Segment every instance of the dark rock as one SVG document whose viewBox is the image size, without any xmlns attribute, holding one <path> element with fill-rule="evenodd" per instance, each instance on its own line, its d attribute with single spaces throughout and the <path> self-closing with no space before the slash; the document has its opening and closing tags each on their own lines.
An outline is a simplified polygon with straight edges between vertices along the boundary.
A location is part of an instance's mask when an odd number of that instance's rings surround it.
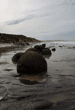
<svg viewBox="0 0 75 110">
<path fill-rule="evenodd" d="M 30 48 L 26 50 L 26 52 L 31 51 L 33 51 L 39 53 L 39 51 L 35 48 Z"/>
<path fill-rule="evenodd" d="M 31 51 L 27 52 L 25 54 L 21 56 L 18 62 L 17 67 L 17 71 L 20 75 L 23 74 L 30 74 L 28 75 L 33 74 L 35 75 L 45 71 L 47 71 L 47 63 L 43 56 L 35 52 Z"/>
<path fill-rule="evenodd" d="M 37 45 L 33 47 L 39 50 L 39 52 L 43 52 L 42 51 L 45 47 L 45 45 L 44 44 L 40 45 Z"/>
<path fill-rule="evenodd" d="M 54 49 L 53 47 L 52 51 L 56 51 L 55 47 Z"/>
<path fill-rule="evenodd" d="M 19 59 L 24 53 L 20 52 L 18 53 L 17 53 L 12 57 L 12 61 L 15 63 L 17 63 Z"/>
<path fill-rule="evenodd" d="M 46 45 L 46 44 L 42 44 L 42 45 L 45 49 Z"/>
<path fill-rule="evenodd" d="M 62 47 L 64 46 L 60 46 L 58 47 Z"/>
<path fill-rule="evenodd" d="M 0 62 L 0 65 L 5 64 L 10 64 L 7 62 Z"/>
<path fill-rule="evenodd" d="M 2 71 L 12 71 L 14 69 L 5 69 Z"/>
<path fill-rule="evenodd" d="M 51 50 L 48 48 L 46 48 L 42 50 L 41 54 L 46 55 L 51 55 Z"/>
</svg>

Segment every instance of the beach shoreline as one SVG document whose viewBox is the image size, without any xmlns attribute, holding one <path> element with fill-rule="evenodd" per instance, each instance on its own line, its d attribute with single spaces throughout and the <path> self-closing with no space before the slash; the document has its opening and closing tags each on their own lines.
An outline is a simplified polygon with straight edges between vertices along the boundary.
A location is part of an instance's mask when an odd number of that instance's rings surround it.
<svg viewBox="0 0 75 110">
<path fill-rule="evenodd" d="M 41 101 L 47 100 L 53 103 L 53 104 L 54 105 L 47 109 L 50 110 L 64 110 L 71 110 L 75 109 L 75 48 L 75 44 L 64 44 L 64 45 L 59 43 L 59 44 L 48 42 L 44 42 L 42 43 L 46 43 L 47 47 L 52 47 L 49 49 L 56 48 L 56 52 L 52 52 L 52 56 L 48 57 L 46 56 L 45 58 L 47 62 L 48 69 L 47 71 L 47 75 L 43 76 L 42 77 L 38 76 L 38 81 L 37 79 L 34 75 L 31 81 L 31 76 L 24 76 L 23 79 L 25 79 L 25 82 L 21 82 L 22 79 L 22 77 L 15 76 L 18 75 L 16 69 L 16 65 L 13 64 L 11 60 L 12 56 L 16 53 L 22 51 L 20 52 L 25 52 L 26 50 L 25 46 L 24 48 L 20 48 L 19 46 L 19 51 L 17 47 L 16 50 L 12 49 L 12 52 L 10 48 L 8 53 L 7 51 L 4 52 L 6 53 L 1 55 L 0 66 L 1 67 L 0 74 L 0 86 L 1 90 L 0 95 L 0 102 L 1 100 L 0 109 L 2 110 L 6 109 L 8 106 L 8 110 L 11 110 L 11 108 L 15 110 L 19 108 L 19 106 L 21 110 L 25 109 L 29 110 L 33 110 L 38 104 L 39 106 L 39 101 L 43 102 Z M 34 83 L 30 84 L 32 81 L 33 79 L 34 81 Z M 35 42 L 32 47 L 37 44 Z M 31 46 L 30 46 L 26 48 L 30 48 Z M 30 81 L 31 82 L 28 82 L 29 79 Z M 25 107 L 29 107 L 28 109 Z M 36 83 L 37 80 L 38 82 Z M 2 96 L 2 100 L 1 98 Z M 1 63 L 2 62 L 4 63 Z"/>
<path fill-rule="evenodd" d="M 18 50 L 23 48 L 27 48 L 28 45 L 18 45 L 20 44 L 16 45 L 12 43 L 1 43 L 0 45 L 3 45 L 1 46 L 0 47 L 0 55 L 5 52 L 8 52 L 13 51 L 18 49 Z M 33 44 L 37 44 L 37 42 L 29 42 L 29 46 L 32 46 Z"/>
</svg>

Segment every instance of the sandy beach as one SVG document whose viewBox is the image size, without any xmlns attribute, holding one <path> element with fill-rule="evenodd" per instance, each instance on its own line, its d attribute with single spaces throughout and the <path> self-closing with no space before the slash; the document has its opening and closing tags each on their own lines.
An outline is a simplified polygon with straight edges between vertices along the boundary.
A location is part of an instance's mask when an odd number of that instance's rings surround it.
<svg viewBox="0 0 75 110">
<path fill-rule="evenodd" d="M 40 75 L 34 76 L 29 76 L 25 75 L 20 77 L 17 72 L 16 69 L 16 64 L 13 63 L 12 60 L 11 60 L 14 54 L 20 52 L 25 52 L 28 48 L 33 47 L 34 47 L 35 43 L 31 45 L 19 47 L 15 49 L 15 46 L 13 50 L 9 49 L 8 50 L 10 51 L 1 51 L 0 58 L 0 110 L 38 110 L 36 109 L 43 110 L 75 110 L 75 43 L 73 42 L 62 42 L 58 41 L 60 42 L 43 42 L 37 43 L 38 45 L 39 44 L 46 43 L 46 47 L 49 47 L 51 51 L 52 48 L 56 48 L 56 51 L 52 51 L 52 55 L 50 56 L 44 56 L 47 62 L 47 73 L 46 71 L 45 75 L 39 76 Z M 39 106 L 44 106 L 44 102 L 46 105 L 46 107 L 42 109 L 39 109 Z M 48 105 L 49 102 L 54 103 L 50 106 L 48 106 Z M 1 46 L 0 48 L 2 48 Z"/>
</svg>

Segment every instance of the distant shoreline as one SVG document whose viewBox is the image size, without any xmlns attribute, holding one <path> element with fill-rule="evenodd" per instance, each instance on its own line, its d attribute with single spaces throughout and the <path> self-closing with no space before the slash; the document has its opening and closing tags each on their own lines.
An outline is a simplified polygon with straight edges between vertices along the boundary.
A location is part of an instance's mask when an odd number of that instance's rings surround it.
<svg viewBox="0 0 75 110">
<path fill-rule="evenodd" d="M 68 42 L 72 41 L 75 42 L 75 40 L 40 40 L 43 42 L 59 42 L 64 41 L 62 42 L 70 41 Z"/>
</svg>

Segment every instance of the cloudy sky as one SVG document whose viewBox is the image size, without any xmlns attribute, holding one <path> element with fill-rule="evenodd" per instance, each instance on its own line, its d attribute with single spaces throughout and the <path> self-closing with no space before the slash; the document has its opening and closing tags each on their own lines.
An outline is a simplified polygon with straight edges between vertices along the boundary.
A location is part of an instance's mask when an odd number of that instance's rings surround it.
<svg viewBox="0 0 75 110">
<path fill-rule="evenodd" d="M 2 0 L 2 1 L 0 0 L 0 33 L 17 34 L 21 34 L 29 37 L 33 37 L 42 40 L 62 39 L 66 39 L 71 40 L 75 39 L 75 0 Z"/>
</svg>

